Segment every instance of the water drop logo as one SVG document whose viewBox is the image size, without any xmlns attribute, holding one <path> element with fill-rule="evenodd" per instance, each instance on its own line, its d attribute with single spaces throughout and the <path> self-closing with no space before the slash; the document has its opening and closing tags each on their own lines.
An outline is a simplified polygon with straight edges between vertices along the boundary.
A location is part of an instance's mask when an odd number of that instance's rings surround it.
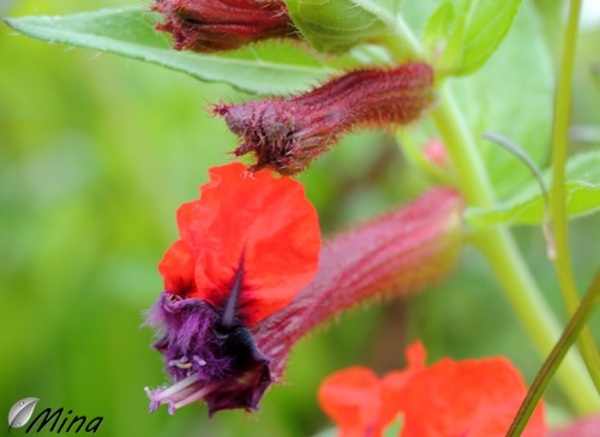
<svg viewBox="0 0 600 437">
<path fill-rule="evenodd" d="M 8 421 L 9 425 L 8 432 L 12 428 L 19 428 L 25 426 L 31 417 L 39 398 L 29 397 L 21 400 L 14 404 L 10 411 L 8 415 Z"/>
</svg>

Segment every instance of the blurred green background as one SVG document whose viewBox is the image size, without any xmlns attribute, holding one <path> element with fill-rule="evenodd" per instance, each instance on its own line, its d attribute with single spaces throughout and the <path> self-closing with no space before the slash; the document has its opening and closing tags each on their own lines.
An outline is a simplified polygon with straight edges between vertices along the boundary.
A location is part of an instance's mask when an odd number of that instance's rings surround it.
<svg viewBox="0 0 600 437">
<path fill-rule="evenodd" d="M 155 266 L 176 236 L 174 213 L 180 203 L 197 197 L 197 186 L 207 180 L 207 168 L 230 161 L 235 141 L 221 120 L 210 118 L 204 106 L 221 99 L 240 100 L 240 95 L 225 85 L 203 84 L 181 74 L 107 54 L 44 43 L 17 35 L 4 24 L 0 25 L 0 327 L 0 418 L 16 401 L 29 396 L 41 398 L 38 409 L 65 407 L 80 415 L 105 417 L 98 434 L 110 436 L 307 436 L 331 426 L 316 405 L 315 393 L 322 378 L 345 365 L 364 364 L 383 372 L 403 366 L 403 346 L 417 337 L 424 340 L 431 362 L 444 355 L 459 358 L 503 354 L 514 360 L 530 382 L 541 363 L 484 262 L 476 253 L 466 249 L 456 274 L 446 283 L 417 296 L 380 305 L 366 305 L 347 314 L 338 322 L 300 342 L 289 360 L 286 385 L 273 387 L 262 401 L 260 413 L 223 412 L 208 421 L 205 407 L 199 404 L 183 409 L 170 418 L 164 408 L 150 416 L 143 387 L 166 383 L 159 354 L 149 347 L 152 331 L 140 327 L 144 312 L 159 295 L 162 283 Z M 347 228 L 354 221 L 380 213 L 415 196 L 426 184 L 406 164 L 394 144 L 378 133 L 352 135 L 301 177 L 320 214 L 325 235 Z M 583 33 L 578 61 L 574 123 L 600 127 L 600 92 L 590 75 L 591 62 L 600 63 L 597 51 L 598 28 Z M 572 224 L 573 255 L 579 286 L 583 289 L 600 261 L 599 218 L 590 216 Z M 0 1 L 0 15 L 56 14 L 123 5 L 124 0 L 38 0 Z M 564 321 L 552 267 L 544 256 L 545 247 L 539 229 L 517 229 L 518 239 L 542 288 Z M 551 403 L 569 409 L 555 386 L 547 394 Z M 584 151 L 599 145 L 593 135 L 573 147 Z"/>
</svg>

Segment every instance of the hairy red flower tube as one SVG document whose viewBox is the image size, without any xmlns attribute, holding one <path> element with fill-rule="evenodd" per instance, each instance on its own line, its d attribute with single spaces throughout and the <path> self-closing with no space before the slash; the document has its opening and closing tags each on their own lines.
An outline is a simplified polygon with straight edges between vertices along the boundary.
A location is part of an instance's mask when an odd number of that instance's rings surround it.
<svg viewBox="0 0 600 437">
<path fill-rule="evenodd" d="M 165 16 L 166 22 L 158 25 L 156 29 L 172 33 L 176 49 L 188 49 L 199 52 L 211 52 L 233 50 L 253 42 L 276 37 L 297 37 L 298 33 L 289 17 L 285 3 L 279 0 L 157 0 L 152 8 Z"/>
<path fill-rule="evenodd" d="M 196 401 L 206 401 L 210 414 L 223 409 L 240 408 L 254 411 L 270 384 L 281 381 L 288 353 L 296 341 L 315 327 L 340 311 L 367 299 L 391 293 L 407 293 L 421 289 L 446 275 L 456 259 L 461 233 L 460 218 L 463 202 L 456 191 L 443 188 L 433 190 L 409 206 L 333 239 L 319 254 L 320 242 L 318 223 L 314 209 L 305 198 L 301 184 L 289 178 L 275 178 L 269 171 L 263 170 L 244 178 L 245 167 L 238 163 L 210 170 L 211 181 L 201 188 L 201 199 L 182 205 L 177 214 L 180 237 L 167 251 L 159 266 L 166 289 L 149 313 L 147 324 L 157 327 L 158 339 L 153 346 L 164 355 L 167 370 L 174 383 L 171 387 L 147 391 L 151 401 L 151 412 L 163 404 L 168 405 L 170 412 Z"/>
<path fill-rule="evenodd" d="M 253 329 L 254 337 L 261 350 L 272 359 L 271 370 L 278 380 L 283 374 L 287 356 L 296 341 L 322 323 L 339 313 L 369 299 L 411 294 L 424 289 L 447 277 L 456 263 L 461 245 L 463 233 L 461 218 L 464 204 L 459 192 L 449 188 L 433 188 L 411 203 L 382 217 L 363 224 L 328 241 L 321 251 L 318 273 L 314 280 L 300 292 L 288 306 L 263 321 Z"/>
<path fill-rule="evenodd" d="M 236 105 L 219 104 L 214 107 L 213 112 L 224 117 L 229 129 L 240 138 L 241 144 L 234 152 L 237 157 L 251 152 L 257 159 L 251 170 L 255 171 L 267 167 L 286 175 L 293 175 L 303 170 L 314 159 L 325 152 L 338 141 L 342 134 L 358 127 L 386 127 L 391 124 L 402 125 L 416 120 L 433 101 L 433 70 L 428 64 L 414 62 L 391 69 L 367 69 L 350 72 L 306 93 L 288 98 L 272 98 Z"/>
<path fill-rule="evenodd" d="M 408 367 L 401 371 L 392 371 L 381 379 L 368 368 L 354 367 L 338 371 L 323 381 L 318 394 L 319 404 L 338 426 L 342 437 L 365 436 L 377 437 L 382 435 L 386 427 L 398 417 L 402 416 L 401 437 L 451 436 L 488 437 L 502 437 L 506 434 L 519 407 L 528 391 L 518 371 L 507 359 L 499 357 L 476 360 L 470 359 L 459 361 L 445 358 L 429 367 L 425 366 L 425 351 L 421 343 L 415 342 L 406 349 Z M 531 437 L 547 435 L 542 405 L 535 410 L 523 435 Z"/>
</svg>

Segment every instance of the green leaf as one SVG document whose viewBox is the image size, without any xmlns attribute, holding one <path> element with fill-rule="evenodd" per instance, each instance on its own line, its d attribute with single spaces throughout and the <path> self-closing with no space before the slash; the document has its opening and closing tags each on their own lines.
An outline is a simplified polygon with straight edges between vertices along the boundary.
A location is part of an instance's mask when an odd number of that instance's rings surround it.
<svg viewBox="0 0 600 437">
<path fill-rule="evenodd" d="M 517 0 L 493 1 L 470 0 L 462 2 L 458 9 L 454 25 L 454 30 L 448 38 L 444 51 L 439 60 L 439 67 L 443 74 L 464 75 L 470 74 L 480 68 L 496 50 L 510 28 L 521 1 Z M 439 17 L 432 17 L 432 20 L 440 20 L 445 27 L 451 26 L 448 21 L 451 17 L 444 16 L 443 20 Z M 442 14 L 448 7 L 442 4 L 435 14 Z"/>
<path fill-rule="evenodd" d="M 169 35 L 153 30 L 161 16 L 140 7 L 127 7 L 74 14 L 65 16 L 34 16 L 6 19 L 7 23 L 15 30 L 29 36 L 54 43 L 61 43 L 113 53 L 148 62 L 186 73 L 203 81 L 227 83 L 241 90 L 259 94 L 284 93 L 307 89 L 309 85 L 322 81 L 337 70 L 313 54 L 309 54 L 296 43 L 272 42 L 252 46 L 242 50 L 222 55 L 202 54 L 172 50 Z M 347 59 L 339 62 L 351 62 Z"/>
<path fill-rule="evenodd" d="M 498 145 L 481 139 L 484 134 L 494 132 L 508 138 L 515 143 L 541 168 L 547 167 L 552 112 L 553 80 L 553 68 L 536 12 L 530 2 L 525 2 L 519 9 L 512 26 L 503 43 L 476 74 L 456 79 L 449 79 L 447 84 L 452 90 L 468 128 L 478 142 L 487 170 L 499 199 L 505 199 L 511 196 L 531 178 L 529 170 L 515 157 Z M 438 134 L 430 120 L 425 120 L 415 129 L 402 129 L 399 134 L 403 146 L 419 150 Z M 415 6 L 406 1 L 403 5 L 403 14 L 418 22 L 427 18 L 419 16 Z"/>
<path fill-rule="evenodd" d="M 307 40 L 318 50 L 328 52 L 343 52 L 358 44 L 370 39 L 389 33 L 395 29 L 399 0 L 285 0 L 290 15 L 296 26 Z"/>
<path fill-rule="evenodd" d="M 498 133 L 518 144 L 529 157 L 542 169 L 547 165 L 552 113 L 553 79 L 553 68 L 535 12 L 531 4 L 525 3 L 521 7 L 503 44 L 478 73 L 465 79 L 453 81 L 451 85 L 473 133 L 479 141 L 491 180 L 500 199 L 504 199 L 511 196 L 531 178 L 529 170 L 515 157 L 499 146 L 490 142 L 481 140 L 482 135 L 489 132 Z"/>
<path fill-rule="evenodd" d="M 439 46 L 449 39 L 455 21 L 456 15 L 454 6 L 451 1 L 445 1 L 432 13 L 427 22 L 423 34 L 423 46 L 426 53 L 430 54 L 432 58 L 435 57 L 435 53 L 443 47 Z"/>
<path fill-rule="evenodd" d="M 600 209 L 600 152 L 591 152 L 578 155 L 570 159 L 567 164 L 566 173 L 567 181 L 566 185 L 567 213 L 569 217 L 576 217 L 592 213 Z M 488 209 L 471 208 L 466 211 L 466 218 L 471 225 L 479 227 L 500 224 L 537 224 L 542 222 L 544 218 L 544 200 L 536 181 L 531 181 L 518 193 L 499 207 Z M 551 172 L 549 168 L 544 173 L 543 178 L 550 187 Z"/>
</svg>

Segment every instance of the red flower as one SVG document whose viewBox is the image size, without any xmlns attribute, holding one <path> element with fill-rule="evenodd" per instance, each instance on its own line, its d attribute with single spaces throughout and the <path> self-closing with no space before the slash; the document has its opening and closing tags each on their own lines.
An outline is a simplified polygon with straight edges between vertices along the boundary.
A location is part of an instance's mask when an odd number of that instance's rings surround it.
<svg viewBox="0 0 600 437">
<path fill-rule="evenodd" d="M 223 314 L 239 323 L 250 326 L 286 306 L 300 289 L 312 280 L 317 271 L 320 242 L 318 219 L 315 209 L 305 198 L 302 185 L 288 178 L 276 178 L 268 171 L 259 172 L 247 177 L 243 164 L 236 163 L 210 170 L 211 181 L 201 187 L 201 198 L 182 205 L 176 214 L 181 239 L 169 248 L 159 266 L 159 270 L 164 279 L 165 290 L 182 298 L 198 298 L 225 312 L 230 304 L 234 314 Z"/>
<path fill-rule="evenodd" d="M 425 367 L 425 352 L 419 342 L 407 348 L 408 369 L 392 372 L 380 380 L 367 368 L 355 367 L 337 372 L 324 381 L 318 394 L 320 406 L 339 426 L 342 436 L 380 436 L 385 428 L 399 414 L 403 415 L 402 437 L 452 436 L 478 436 L 485 437 L 504 436 L 510 425 L 527 390 L 518 372 L 507 359 L 501 358 L 455 361 L 446 358 L 429 367 Z M 546 431 L 543 416 L 543 409 L 539 405 L 524 432 L 524 436 L 544 436 Z"/>
<path fill-rule="evenodd" d="M 162 404 L 168 404 L 171 414 L 176 409 L 199 400 L 206 400 L 210 414 L 222 409 L 235 408 L 256 409 L 263 394 L 273 380 L 270 367 L 271 358 L 263 354 L 254 341 L 250 328 L 288 305 L 299 291 L 312 280 L 317 271 L 320 243 L 318 220 L 315 209 L 305 198 L 302 184 L 287 178 L 276 178 L 268 171 L 258 172 L 249 177 L 244 166 L 236 163 L 210 170 L 211 181 L 201 187 L 201 198 L 182 205 L 177 215 L 180 238 L 167 251 L 158 268 L 164 279 L 165 291 L 149 314 L 148 323 L 158 328 L 160 338 L 153 346 L 164 355 L 167 369 L 176 384 L 166 389 L 147 390 L 153 411 Z"/>
<path fill-rule="evenodd" d="M 321 387 L 318 396 L 321 407 L 340 428 L 342 437 L 364 437 L 370 435 L 378 435 L 381 431 L 377 426 L 374 419 L 380 415 L 382 408 L 382 388 L 379 378 L 368 368 L 356 366 L 342 370 L 330 375 Z"/>
<path fill-rule="evenodd" d="M 304 198 L 301 186 L 295 181 L 285 178 L 276 179 L 268 171 L 259 171 L 252 177 L 242 178 L 243 166 L 235 164 L 211 170 L 211 182 L 202 187 L 201 199 L 184 205 L 177 212 L 181 239 L 171 246 L 160 265 L 166 289 L 149 313 L 148 323 L 158 328 L 158 339 L 153 345 L 164 357 L 167 369 L 175 384 L 165 389 L 148 390 L 152 411 L 167 403 L 170 412 L 196 401 L 206 401 L 210 415 L 219 410 L 238 408 L 255 411 L 269 385 L 281 381 L 289 352 L 297 340 L 334 315 L 362 301 L 380 296 L 415 292 L 447 275 L 456 261 L 462 233 L 460 217 L 464 204 L 459 194 L 448 188 L 435 188 L 407 206 L 335 238 L 321 251 L 318 274 L 312 279 L 316 268 L 319 243 L 317 219 L 313 209 Z"/>
</svg>

